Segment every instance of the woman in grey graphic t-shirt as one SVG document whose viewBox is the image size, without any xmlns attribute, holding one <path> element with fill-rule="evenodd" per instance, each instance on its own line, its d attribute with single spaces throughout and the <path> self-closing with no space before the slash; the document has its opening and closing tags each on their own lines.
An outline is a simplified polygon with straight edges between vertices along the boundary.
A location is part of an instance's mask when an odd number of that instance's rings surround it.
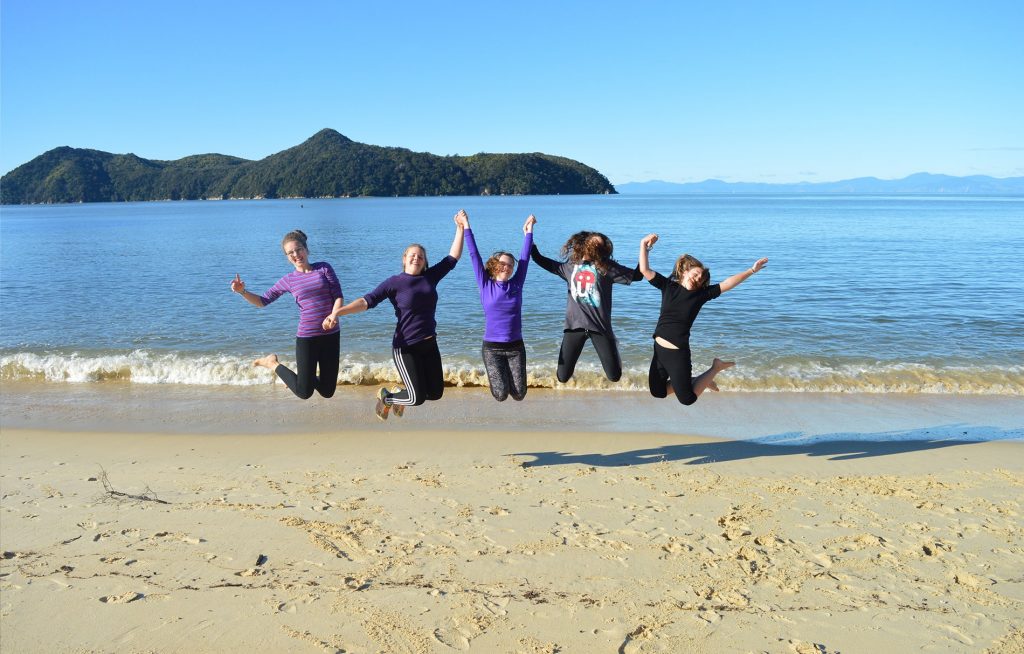
<svg viewBox="0 0 1024 654">
<path fill-rule="evenodd" d="M 612 382 L 619 381 L 622 371 L 621 361 L 611 322 L 612 284 L 629 284 L 642 278 L 638 270 L 627 268 L 612 259 L 613 244 L 607 236 L 598 232 L 581 231 L 571 236 L 560 249 L 565 261 L 560 262 L 542 256 L 534 243 L 531 253 L 531 260 L 542 268 L 561 277 L 567 284 L 567 299 L 566 316 L 557 369 L 557 379 L 563 384 L 571 378 L 585 343 L 589 339 L 596 349 L 606 376 Z"/>
</svg>

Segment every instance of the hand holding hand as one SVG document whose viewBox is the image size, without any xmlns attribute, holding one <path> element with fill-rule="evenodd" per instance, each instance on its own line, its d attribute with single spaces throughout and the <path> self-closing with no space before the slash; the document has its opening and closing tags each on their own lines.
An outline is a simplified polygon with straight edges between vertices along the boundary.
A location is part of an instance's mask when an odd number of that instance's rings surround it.
<svg viewBox="0 0 1024 654">
<path fill-rule="evenodd" d="M 468 215 L 464 209 L 460 209 L 458 213 L 454 217 L 454 221 L 458 227 L 465 229 L 469 229 L 470 228 Z"/>
<path fill-rule="evenodd" d="M 641 245 L 648 251 L 652 249 L 654 245 L 659 239 L 658 235 L 653 233 L 648 235 L 641 240 Z"/>
<path fill-rule="evenodd" d="M 232 292 L 239 293 L 239 294 L 244 293 L 245 289 L 245 284 L 240 278 L 236 272 L 236 277 L 231 281 L 230 285 Z"/>
<path fill-rule="evenodd" d="M 322 327 L 324 331 L 329 331 L 335 328 L 338 324 L 338 319 L 333 315 L 329 315 L 322 321 Z"/>
<path fill-rule="evenodd" d="M 752 273 L 756 273 L 766 266 L 768 262 L 768 258 L 762 258 L 758 260 L 754 264 L 750 269 Z"/>
<path fill-rule="evenodd" d="M 533 227 L 537 222 L 535 216 L 531 214 L 526 220 L 523 226 L 523 230 L 524 234 L 533 233 Z"/>
</svg>

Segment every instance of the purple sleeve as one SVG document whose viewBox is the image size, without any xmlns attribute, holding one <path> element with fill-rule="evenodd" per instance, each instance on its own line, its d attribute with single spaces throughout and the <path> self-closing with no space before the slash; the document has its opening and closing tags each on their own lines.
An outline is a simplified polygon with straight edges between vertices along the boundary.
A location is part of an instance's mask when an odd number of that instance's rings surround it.
<svg viewBox="0 0 1024 654">
<path fill-rule="evenodd" d="M 333 299 L 344 298 L 340 283 L 332 266 L 324 261 L 324 276 L 329 286 L 332 298 Z"/>
<path fill-rule="evenodd" d="M 439 262 L 425 271 L 424 275 L 435 285 L 456 267 L 458 260 L 448 254 Z"/>
<path fill-rule="evenodd" d="M 530 232 L 525 234 L 519 260 L 519 266 L 515 274 L 514 279 L 516 285 L 521 286 L 525 281 L 533 243 L 533 234 Z"/>
<path fill-rule="evenodd" d="M 392 282 L 393 278 L 389 277 L 371 291 L 363 296 L 370 310 L 389 297 L 392 290 Z"/>
<path fill-rule="evenodd" d="M 486 277 L 482 261 L 471 229 L 466 229 L 464 233 L 466 246 L 470 258 L 473 266 L 474 272 L 478 287 L 482 288 Z"/>
<path fill-rule="evenodd" d="M 290 287 L 287 281 L 287 276 L 282 278 L 269 289 L 260 296 L 264 304 L 267 305 L 273 302 L 286 292 L 290 292 Z"/>
</svg>

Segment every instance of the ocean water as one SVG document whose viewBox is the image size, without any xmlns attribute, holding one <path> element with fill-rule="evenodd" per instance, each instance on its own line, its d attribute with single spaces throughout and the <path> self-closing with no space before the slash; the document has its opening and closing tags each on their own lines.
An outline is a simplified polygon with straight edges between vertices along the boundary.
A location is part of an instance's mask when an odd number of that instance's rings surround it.
<svg viewBox="0 0 1024 654">
<path fill-rule="evenodd" d="M 312 261 L 329 261 L 338 272 L 347 301 L 355 299 L 401 268 L 401 252 L 409 242 L 423 243 L 432 263 L 447 253 L 454 233 L 453 214 L 467 209 L 481 251 L 519 250 L 526 215 L 537 215 L 536 242 L 543 253 L 554 258 L 567 236 L 584 228 L 611 236 L 619 262 L 634 266 L 641 237 L 655 231 L 662 238 L 651 254 L 652 267 L 668 275 L 677 256 L 689 251 L 710 267 L 714 282 L 747 268 L 761 255 L 771 258 L 767 269 L 703 308 L 691 336 L 696 371 L 717 356 L 739 363 L 718 379 L 723 390 L 746 391 L 1024 395 L 1024 286 L 1019 282 L 1024 239 L 1024 198 L 968 197 L 786 196 L 620 196 L 411 198 L 176 202 L 2 207 L 0 211 L 0 381 L 103 384 L 250 385 L 268 383 L 269 372 L 251 367 L 252 358 L 276 351 L 286 363 L 292 360 L 297 310 L 289 295 L 260 311 L 230 292 L 229 283 L 236 273 L 258 294 L 291 270 L 278 245 L 283 234 L 298 227 L 308 233 Z M 660 294 L 644 281 L 615 288 L 613 318 L 626 372 L 621 383 L 607 383 L 592 348 L 586 348 L 570 387 L 644 391 Z M 469 261 L 465 259 L 440 285 L 439 341 L 450 384 L 482 385 L 487 382 L 479 356 L 483 319 Z M 565 282 L 531 265 L 525 290 L 524 321 L 531 385 L 552 388 L 565 306 Z M 398 379 L 389 355 L 395 316 L 387 304 L 342 320 L 342 383 L 372 384 Z"/>
</svg>

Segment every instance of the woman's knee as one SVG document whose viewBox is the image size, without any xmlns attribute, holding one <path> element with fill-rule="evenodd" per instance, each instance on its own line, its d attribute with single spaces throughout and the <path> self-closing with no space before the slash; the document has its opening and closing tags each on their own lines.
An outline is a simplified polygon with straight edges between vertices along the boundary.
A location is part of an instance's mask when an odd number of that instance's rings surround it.
<svg viewBox="0 0 1024 654">
<path fill-rule="evenodd" d="M 683 392 L 676 393 L 677 400 L 682 404 L 688 406 L 693 405 L 698 399 L 697 395 L 691 391 L 687 393 Z"/>
</svg>

